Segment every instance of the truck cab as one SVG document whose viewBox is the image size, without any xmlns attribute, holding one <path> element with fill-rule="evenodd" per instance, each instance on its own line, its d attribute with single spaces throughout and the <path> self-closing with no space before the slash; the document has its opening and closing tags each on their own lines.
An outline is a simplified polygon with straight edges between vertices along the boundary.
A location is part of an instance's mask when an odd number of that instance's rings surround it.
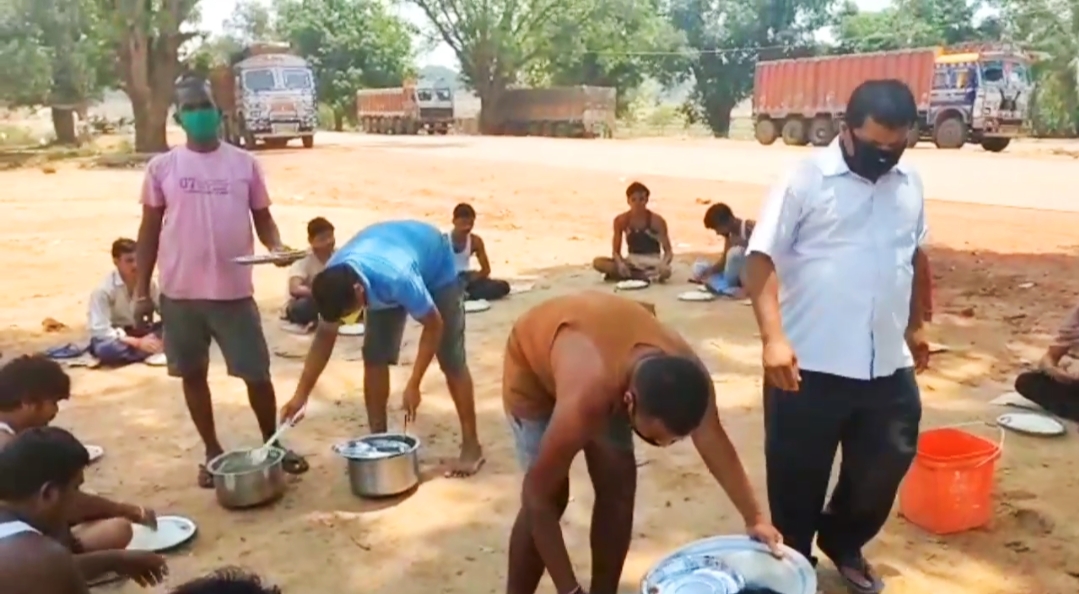
<svg viewBox="0 0 1079 594">
<path fill-rule="evenodd" d="M 312 147 L 317 126 L 317 101 L 313 71 L 305 60 L 297 56 L 279 53 L 253 55 L 237 62 L 232 66 L 233 88 L 235 92 L 228 137 L 237 144 L 241 141 L 249 150 L 261 142 L 271 147 L 284 147 L 291 139 L 300 138 L 306 148 Z"/>
<path fill-rule="evenodd" d="M 416 87 L 415 92 L 415 99 L 419 112 L 419 118 L 422 124 L 427 130 L 441 135 L 446 134 L 454 118 L 454 96 L 453 89 L 446 87 L 433 87 Z"/>
<path fill-rule="evenodd" d="M 1031 95 L 1033 90 L 1030 72 L 1031 60 L 1023 53 L 1007 50 L 942 54 L 936 58 L 928 117 L 937 146 L 943 148 L 958 148 L 968 142 L 980 144 L 988 151 L 998 152 L 1007 147 L 1011 140 L 1022 133 L 1024 121 L 1028 118 Z"/>
</svg>

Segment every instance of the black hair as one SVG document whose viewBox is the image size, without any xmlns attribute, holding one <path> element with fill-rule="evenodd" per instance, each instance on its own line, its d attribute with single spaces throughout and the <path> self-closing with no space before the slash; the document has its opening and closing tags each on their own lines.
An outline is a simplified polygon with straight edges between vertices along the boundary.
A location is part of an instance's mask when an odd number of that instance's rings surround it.
<svg viewBox="0 0 1079 594">
<path fill-rule="evenodd" d="M 918 115 L 918 108 L 914 97 L 908 85 L 897 79 L 868 80 L 857 86 L 849 99 L 844 116 L 844 121 L 849 129 L 859 129 L 870 119 L 891 130 L 896 130 L 914 125 Z"/>
<path fill-rule="evenodd" d="M 466 203 L 458 203 L 453 210 L 453 218 L 456 219 L 460 218 L 469 219 L 476 219 L 476 212 L 470 204 Z"/>
<path fill-rule="evenodd" d="M 717 203 L 708 208 L 704 216 L 703 222 L 705 227 L 709 229 L 718 229 L 726 226 L 732 223 L 734 219 L 734 215 L 732 209 L 727 205 L 723 203 Z"/>
<path fill-rule="evenodd" d="M 25 500 L 33 496 L 47 485 L 62 487 L 69 485 L 90 462 L 89 455 L 84 445 L 66 430 L 54 427 L 31 428 L 20 433 L 0 450 L 0 500 L 11 502 Z"/>
<path fill-rule="evenodd" d="M 680 437 L 687 435 L 701 423 L 711 394 L 712 379 L 696 360 L 683 356 L 662 355 L 644 359 L 638 366 L 633 376 L 632 388 L 635 395 L 638 410 L 645 415 L 660 420 L 668 430 Z"/>
<path fill-rule="evenodd" d="M 307 229 L 308 239 L 310 240 L 324 233 L 330 233 L 334 232 L 335 228 L 328 220 L 323 217 L 316 217 L 309 221 L 307 225 Z"/>
<path fill-rule="evenodd" d="M 0 411 L 14 411 L 24 404 L 67 400 L 70 396 L 71 383 L 70 378 L 60 364 L 44 355 L 35 354 L 21 356 L 0 367 Z"/>
<path fill-rule="evenodd" d="M 628 186 L 626 190 L 626 194 L 627 198 L 638 192 L 642 192 L 645 194 L 646 198 L 650 196 L 650 190 L 642 183 L 634 181 Z"/>
<path fill-rule="evenodd" d="M 261 578 L 256 574 L 239 568 L 227 567 L 216 571 L 206 576 L 189 581 L 170 590 L 170 594 L 281 594 L 280 588 L 263 583 Z"/>
<path fill-rule="evenodd" d="M 123 255 L 135 252 L 137 246 L 134 240 L 127 238 L 118 238 L 112 243 L 111 250 L 111 255 L 113 259 L 117 259 Z"/>
<path fill-rule="evenodd" d="M 357 300 L 354 287 L 359 281 L 359 277 L 347 264 L 338 264 L 327 268 L 315 276 L 311 285 L 312 296 L 321 319 L 327 321 L 334 322 L 338 321 L 357 306 Z"/>
<path fill-rule="evenodd" d="M 213 95 L 209 80 L 201 75 L 194 73 L 185 73 L 175 80 L 174 91 L 174 105 L 179 106 L 184 93 L 196 90 L 205 94 L 208 99 L 213 100 Z"/>
</svg>

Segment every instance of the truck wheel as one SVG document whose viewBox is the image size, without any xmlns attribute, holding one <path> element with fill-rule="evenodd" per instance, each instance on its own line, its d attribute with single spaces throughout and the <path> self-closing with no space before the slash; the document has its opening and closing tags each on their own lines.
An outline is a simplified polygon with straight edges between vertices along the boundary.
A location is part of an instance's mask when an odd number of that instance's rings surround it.
<svg viewBox="0 0 1079 594">
<path fill-rule="evenodd" d="M 800 118 L 795 117 L 787 120 L 783 123 L 782 134 L 783 140 L 786 145 L 793 146 L 805 146 L 807 143 L 806 127 L 804 121 Z"/>
<path fill-rule="evenodd" d="M 763 145 L 770 145 L 775 142 L 779 135 L 776 124 L 771 119 L 762 119 L 757 121 L 754 130 L 755 136 L 758 142 Z"/>
<path fill-rule="evenodd" d="M 1011 138 L 1003 137 L 989 137 L 982 140 L 981 145 L 986 151 L 993 152 L 1000 152 L 1009 146 Z"/>
<path fill-rule="evenodd" d="M 935 126 L 933 137 L 936 147 L 942 149 L 961 149 L 967 141 L 968 137 L 968 130 L 966 125 L 961 118 L 955 117 L 950 117 L 941 121 Z"/>
<path fill-rule="evenodd" d="M 809 140 L 812 145 L 819 147 L 827 146 L 835 138 L 836 134 L 834 123 L 830 117 L 818 117 L 811 122 L 809 130 Z"/>
<path fill-rule="evenodd" d="M 312 135 L 302 136 L 302 145 L 305 149 L 309 149 L 313 148 L 314 144 L 314 136 Z"/>
<path fill-rule="evenodd" d="M 245 131 L 243 134 L 243 140 L 244 148 L 249 151 L 254 151 L 257 146 L 257 141 L 253 134 Z"/>
</svg>

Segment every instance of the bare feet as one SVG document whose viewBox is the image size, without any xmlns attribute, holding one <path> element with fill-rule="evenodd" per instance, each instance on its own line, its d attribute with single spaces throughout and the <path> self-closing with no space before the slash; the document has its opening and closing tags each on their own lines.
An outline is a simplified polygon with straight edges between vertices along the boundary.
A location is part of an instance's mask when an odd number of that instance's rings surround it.
<svg viewBox="0 0 1079 594">
<path fill-rule="evenodd" d="M 444 474 L 448 478 L 466 478 L 472 476 L 478 472 L 486 462 L 480 444 L 474 445 L 462 445 L 460 456 L 455 462 L 451 464 L 451 468 Z"/>
</svg>

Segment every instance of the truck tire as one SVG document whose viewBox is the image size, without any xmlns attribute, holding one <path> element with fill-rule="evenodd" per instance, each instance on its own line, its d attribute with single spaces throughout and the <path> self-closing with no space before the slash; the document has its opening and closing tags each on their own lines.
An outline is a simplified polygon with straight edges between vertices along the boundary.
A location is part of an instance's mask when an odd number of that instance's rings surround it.
<svg viewBox="0 0 1079 594">
<path fill-rule="evenodd" d="M 302 145 L 305 149 L 309 149 L 313 148 L 314 144 L 314 135 L 307 135 L 302 137 Z"/>
<path fill-rule="evenodd" d="M 257 145 L 257 141 L 252 133 L 245 131 L 242 133 L 243 139 L 243 147 L 248 151 L 252 151 L 256 150 Z"/>
<path fill-rule="evenodd" d="M 981 140 L 981 145 L 986 151 L 993 152 L 1000 152 L 1004 150 L 1009 146 L 1011 138 L 1003 137 L 988 137 Z"/>
<path fill-rule="evenodd" d="M 782 136 L 785 144 L 791 146 L 805 146 L 808 142 L 805 123 L 801 118 L 795 117 L 785 121 L 782 128 Z"/>
<path fill-rule="evenodd" d="M 808 135 L 810 143 L 818 147 L 828 146 L 836 136 L 836 132 L 834 124 L 830 117 L 819 117 L 813 119 L 810 125 Z"/>
<path fill-rule="evenodd" d="M 933 138 L 936 148 L 953 150 L 962 148 L 966 143 L 968 139 L 968 130 L 964 121 L 959 117 L 948 117 L 936 123 L 938 124 L 934 127 Z"/>
<path fill-rule="evenodd" d="M 766 146 L 774 143 L 777 139 L 779 135 L 776 124 L 771 120 L 766 118 L 758 120 L 755 125 L 754 132 L 757 141 L 761 144 Z"/>
</svg>

